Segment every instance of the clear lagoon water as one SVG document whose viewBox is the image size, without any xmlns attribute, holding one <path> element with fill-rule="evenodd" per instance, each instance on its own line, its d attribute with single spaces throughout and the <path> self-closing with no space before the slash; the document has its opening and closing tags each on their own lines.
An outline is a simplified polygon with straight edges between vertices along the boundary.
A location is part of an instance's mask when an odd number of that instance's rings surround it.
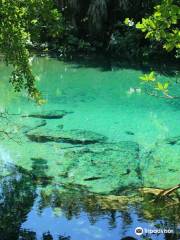
<svg viewBox="0 0 180 240">
<path fill-rule="evenodd" d="M 89 240 L 152 239 L 180 239 L 180 208 L 178 203 L 173 199 L 163 202 L 155 202 L 151 199 L 138 194 L 140 189 L 164 189 L 173 187 L 180 183 L 180 104 L 178 99 L 170 100 L 149 96 L 143 92 L 143 85 L 138 81 L 143 71 L 113 65 L 108 68 L 93 67 L 75 63 L 66 63 L 53 58 L 34 58 L 33 69 L 40 89 L 47 103 L 40 107 L 27 98 L 26 94 L 15 93 L 8 83 L 10 69 L 1 62 L 0 101 L 0 175 L 1 179 L 0 188 L 0 240 L 21 239 Z M 163 229 L 172 229 L 173 233 L 135 235 L 135 227 L 154 230 Z M 174 77 L 157 73 L 158 79 L 164 81 L 173 81 Z M 176 95 L 180 95 L 180 89 L 178 84 L 171 89 Z M 137 88 L 142 90 L 137 93 L 132 93 L 130 88 Z"/>
</svg>

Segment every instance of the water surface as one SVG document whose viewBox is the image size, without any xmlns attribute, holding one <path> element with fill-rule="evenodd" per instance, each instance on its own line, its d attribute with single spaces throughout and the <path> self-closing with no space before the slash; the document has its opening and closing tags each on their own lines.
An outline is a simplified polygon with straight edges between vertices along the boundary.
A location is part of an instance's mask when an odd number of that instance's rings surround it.
<svg viewBox="0 0 180 240">
<path fill-rule="evenodd" d="M 179 184 L 180 171 L 179 167 L 180 155 L 180 106 L 178 100 L 167 100 L 146 95 L 139 80 L 143 71 L 112 66 L 107 69 L 83 66 L 76 64 L 65 63 L 51 58 L 35 58 L 33 68 L 38 84 L 47 103 L 39 107 L 24 95 L 14 93 L 11 87 L 7 85 L 10 69 L 1 64 L 0 103 L 1 117 L 0 169 L 1 177 L 1 232 L 0 239 L 62 239 L 70 240 L 121 239 L 130 236 L 136 239 L 144 239 L 135 235 L 134 230 L 137 226 L 152 229 L 164 228 L 173 230 L 174 234 L 147 235 L 153 239 L 178 239 L 179 219 L 179 205 L 171 201 L 171 209 L 164 203 L 155 204 L 136 195 L 139 188 L 168 188 Z M 34 141 L 27 137 L 27 133 L 40 134 L 61 135 L 61 141 L 53 140 Z M 65 115 L 61 118 L 42 118 L 30 117 L 30 115 L 54 112 L 59 110 L 65 111 Z M 174 81 L 173 77 L 157 74 L 158 80 L 167 81 Z M 178 85 L 171 88 L 177 96 L 180 91 Z M 138 93 L 130 93 L 131 88 L 143 89 Z M 82 142 L 87 138 L 88 142 Z"/>
</svg>

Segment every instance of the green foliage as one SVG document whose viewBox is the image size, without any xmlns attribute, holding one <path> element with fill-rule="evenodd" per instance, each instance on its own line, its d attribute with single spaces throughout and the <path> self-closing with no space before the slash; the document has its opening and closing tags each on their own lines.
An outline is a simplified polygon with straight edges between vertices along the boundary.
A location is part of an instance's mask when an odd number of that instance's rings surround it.
<svg viewBox="0 0 180 240">
<path fill-rule="evenodd" d="M 61 9 L 65 20 L 67 34 L 60 42 L 65 45 L 66 52 L 70 51 L 78 53 L 84 51 L 84 53 L 94 53 L 94 51 L 98 52 L 111 54 L 114 57 L 124 56 L 127 58 L 134 58 L 143 54 L 144 48 L 148 49 L 144 43 L 143 33 L 135 29 L 128 29 L 123 22 L 123 21 L 126 16 L 130 16 L 138 21 L 147 13 L 151 12 L 152 8 L 157 0 L 148 1 L 146 0 L 141 1 L 121 0 L 90 0 L 86 1 L 78 0 L 58 0 Z M 117 29 L 119 24 L 121 24 L 121 29 Z M 115 37 L 115 41 L 111 41 L 113 37 Z M 71 28 L 71 31 L 67 30 Z"/>
<path fill-rule="evenodd" d="M 139 21 L 136 25 L 136 28 L 141 30 L 141 31 L 146 33 L 145 39 L 146 38 L 147 38 L 158 41 L 162 43 L 164 49 L 168 52 L 173 51 L 171 50 L 176 50 L 176 57 L 179 57 L 180 45 L 180 32 L 179 27 L 180 13 L 180 9 L 179 5 L 174 3 L 176 1 L 170 0 L 162 0 L 161 4 L 156 6 L 153 14 L 147 18 L 142 18 L 142 22 L 140 23 Z M 140 79 L 144 81 L 150 85 L 153 86 L 153 90 L 156 90 L 160 92 L 165 96 L 169 98 L 173 98 L 175 97 L 169 95 L 168 92 L 169 83 L 167 82 L 163 83 L 159 82 L 156 81 L 156 78 L 153 71 L 149 74 L 145 74 L 145 75 L 140 77 Z M 128 18 L 126 19 L 125 20 L 125 24 L 129 26 L 130 22 L 133 21 Z M 156 82 L 155 85 L 151 82 Z"/>
<path fill-rule="evenodd" d="M 4 55 L 6 63 L 12 65 L 14 69 L 11 77 L 10 81 L 13 85 L 16 91 L 20 91 L 24 88 L 27 89 L 29 96 L 35 99 L 40 103 L 42 103 L 40 94 L 35 85 L 35 79 L 32 72 L 31 68 L 30 55 L 28 48 L 33 45 L 41 42 L 43 37 L 44 39 L 48 38 L 52 38 L 58 36 L 62 30 L 61 25 L 61 15 L 51 0 L 18 0 L 14 1 L 8 0 L 0 0 L 0 14 L 1 18 L 0 25 L 0 50 Z"/>
<path fill-rule="evenodd" d="M 157 82 L 157 85 L 155 89 L 164 93 L 167 93 L 168 91 L 168 89 L 169 83 L 167 82 L 163 84 L 164 83 Z"/>
<path fill-rule="evenodd" d="M 176 3 L 175 5 L 173 0 L 163 0 L 161 4 L 156 6 L 154 12 L 151 16 L 147 18 L 143 18 L 141 24 L 139 21 L 136 25 L 136 28 L 141 30 L 141 31 L 146 33 L 146 38 L 153 39 L 160 41 L 163 43 L 163 48 L 167 50 L 167 51 L 171 51 L 174 49 L 179 50 L 180 48 L 180 32 L 179 28 L 180 12 L 180 8 Z"/>
<path fill-rule="evenodd" d="M 119 29 L 114 31 L 113 32 L 110 39 L 108 49 L 111 54 L 111 55 L 121 57 L 122 55 L 125 60 L 125 58 L 130 59 L 134 59 L 140 57 L 144 52 L 144 47 L 142 46 L 143 36 L 137 29 L 133 28 L 128 28 L 121 23 L 120 25 L 119 23 Z"/>
<path fill-rule="evenodd" d="M 148 74 L 144 74 L 144 75 L 140 77 L 141 80 L 146 82 L 150 82 L 155 81 L 156 77 L 155 79 L 155 75 L 153 71 L 152 72 Z"/>
<path fill-rule="evenodd" d="M 155 75 L 154 71 L 152 71 L 148 74 L 144 74 L 143 76 L 140 76 L 140 80 L 144 83 L 145 83 L 152 87 L 152 90 L 156 90 L 161 93 L 165 96 L 168 97 L 172 97 L 173 99 L 173 97 L 168 95 L 168 90 L 169 92 L 168 86 L 169 88 L 169 82 L 164 82 L 164 83 L 157 81 L 157 79 Z"/>
<path fill-rule="evenodd" d="M 138 22 L 142 17 L 152 14 L 153 7 L 159 0 L 146 1 L 114 0 L 115 1 L 105 0 L 89 0 L 89 1 L 75 0 L 0 0 L 0 14 L 1 18 L 0 25 L 0 52 L 4 54 L 6 63 L 13 65 L 13 72 L 10 80 L 16 91 L 20 91 L 25 88 L 31 97 L 36 99 L 39 103 L 43 102 L 35 83 L 35 79 L 32 73 L 31 66 L 31 49 L 37 47 L 46 51 L 53 49 L 58 51 L 60 56 L 64 55 L 66 56 L 72 53 L 83 53 L 87 54 L 97 52 L 110 54 L 114 57 L 124 57 L 130 59 L 146 57 L 160 50 L 154 40 L 152 45 L 149 40 L 144 40 L 144 31 L 148 39 L 154 39 L 164 43 L 164 48 L 169 51 L 173 49 L 179 49 L 179 32 L 178 28 L 179 14 L 179 8 L 177 4 L 173 4 L 173 0 L 163 0 L 162 4 L 157 6 L 153 15 L 148 18 L 144 18 L 143 21 L 135 26 L 134 22 Z M 124 23 L 122 22 L 126 16 L 130 16 Z"/>
<path fill-rule="evenodd" d="M 128 27 L 134 26 L 134 23 L 133 19 L 125 18 L 124 23 L 125 25 L 130 26 Z"/>
<path fill-rule="evenodd" d="M 78 53 L 80 54 L 84 52 L 92 52 L 94 49 L 91 45 L 86 39 L 80 38 L 80 36 L 78 36 L 76 29 L 72 26 L 66 25 L 68 26 L 65 26 L 63 33 L 61 36 L 60 41 L 60 45 L 61 46 L 57 45 L 57 51 L 58 51 L 60 56 L 67 57 L 70 55 Z"/>
</svg>

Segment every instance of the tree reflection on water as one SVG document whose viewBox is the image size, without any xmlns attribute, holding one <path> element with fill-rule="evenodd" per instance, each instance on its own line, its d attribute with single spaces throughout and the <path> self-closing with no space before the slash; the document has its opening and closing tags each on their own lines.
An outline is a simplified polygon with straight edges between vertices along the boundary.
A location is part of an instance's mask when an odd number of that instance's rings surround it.
<svg viewBox="0 0 180 240">
<path fill-rule="evenodd" d="M 52 187 L 51 180 L 46 177 L 45 170 L 41 169 L 39 177 L 24 169 L 16 166 L 10 166 L 6 175 L 1 177 L 0 190 L 0 240 L 36 240 L 40 239 L 45 240 L 53 240 L 54 238 L 51 232 L 44 232 L 40 238 L 33 229 L 27 229 L 22 226 L 28 219 L 30 212 L 36 208 L 36 211 L 42 214 L 44 209 L 51 208 L 52 212 L 56 215 L 58 221 L 62 215 L 69 221 L 73 219 L 79 220 L 81 213 L 86 213 L 88 220 L 91 225 L 95 225 L 102 220 L 107 220 L 109 230 L 116 229 L 119 227 L 119 222 L 122 221 L 121 230 L 119 234 L 119 239 L 126 240 L 137 239 L 133 236 L 127 236 L 127 231 L 133 224 L 134 219 L 133 218 L 132 211 L 134 211 L 139 219 L 141 219 L 142 223 L 148 221 L 155 222 L 159 219 L 157 228 L 172 228 L 176 232 L 173 234 L 165 234 L 160 238 L 157 239 L 173 240 L 180 239 L 179 233 L 177 232 L 178 228 L 180 207 L 172 204 L 168 207 L 160 203 L 153 203 L 149 201 L 144 201 L 141 203 L 133 203 L 125 201 L 125 205 L 120 199 L 111 198 L 108 196 L 99 196 L 88 193 L 79 189 L 74 190 L 73 188 L 65 189 L 58 189 L 57 186 Z M 67 235 L 60 234 L 55 238 L 59 240 L 73 240 L 71 234 L 71 230 L 70 228 Z M 60 211 L 60 215 L 58 216 L 58 211 Z M 143 238 L 147 240 L 152 238 Z"/>
</svg>

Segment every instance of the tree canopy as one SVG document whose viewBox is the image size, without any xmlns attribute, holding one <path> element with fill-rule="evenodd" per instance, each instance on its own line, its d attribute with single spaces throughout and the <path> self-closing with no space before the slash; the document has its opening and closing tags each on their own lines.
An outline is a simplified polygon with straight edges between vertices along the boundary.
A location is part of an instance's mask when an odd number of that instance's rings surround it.
<svg viewBox="0 0 180 240">
<path fill-rule="evenodd" d="M 24 87 L 28 92 L 30 96 L 38 101 L 41 99 L 40 94 L 35 85 L 35 78 L 32 73 L 29 48 L 38 42 L 41 43 L 51 38 L 56 37 L 61 33 L 62 29 L 61 25 L 62 17 L 60 13 L 54 3 L 50 0 L 15 0 L 17 1 L 9 0 L 0 0 L 0 19 L 1 17 L 0 26 L 0 50 L 4 55 L 6 63 L 12 65 L 14 69 L 12 73 L 10 81 L 13 85 L 16 91 L 21 91 Z"/>
<path fill-rule="evenodd" d="M 12 65 L 13 69 L 10 81 L 13 85 L 16 91 L 20 91 L 25 88 L 30 96 L 41 104 L 41 95 L 36 86 L 35 79 L 31 67 L 31 50 L 43 45 L 45 49 L 53 48 L 61 55 L 65 55 L 74 52 L 83 52 L 87 53 L 102 52 L 107 53 L 112 56 L 120 56 L 126 57 L 131 60 L 139 57 L 141 60 L 143 56 L 161 55 L 159 45 L 160 43 L 166 51 L 173 52 L 176 50 L 176 56 L 178 56 L 180 47 L 180 33 L 179 28 L 180 8 L 177 0 L 153 0 L 149 1 L 143 0 L 141 1 L 137 0 L 133 1 L 127 0 L 116 0 L 112 1 L 108 0 L 34 0 L 0 0 L 0 51 L 4 56 L 6 63 Z M 135 21 L 137 22 L 136 27 L 132 27 Z M 129 16 L 124 22 L 124 19 Z"/>
<path fill-rule="evenodd" d="M 141 24 L 140 22 L 136 24 L 136 28 L 140 29 L 142 32 L 146 32 L 146 38 L 154 39 L 158 41 L 162 41 L 163 45 L 163 49 L 164 47 L 167 51 L 171 51 L 175 48 L 178 52 L 180 49 L 180 31 L 179 27 L 180 15 L 180 6 L 176 5 L 173 0 L 163 0 L 161 4 L 156 6 L 155 5 L 155 10 L 153 14 L 149 17 L 147 18 L 143 18 Z"/>
<path fill-rule="evenodd" d="M 162 0 L 161 4 L 155 6 L 153 14 L 146 18 L 142 18 L 141 22 L 135 24 L 133 19 L 127 18 L 125 20 L 125 24 L 130 27 L 135 27 L 145 33 L 145 38 L 148 38 L 160 42 L 163 47 L 167 52 L 176 51 L 176 57 L 179 58 L 180 56 L 180 32 L 179 28 L 180 12 L 180 8 L 178 4 L 175 4 L 175 1 L 171 0 Z M 140 78 L 144 83 L 148 83 L 150 87 L 154 90 L 163 94 L 163 96 L 170 98 L 179 98 L 179 96 L 173 96 L 169 95 L 168 90 L 170 83 L 166 82 L 164 83 L 157 81 L 156 77 L 153 71 L 148 74 L 141 76 Z M 158 96 L 156 95 L 158 94 L 150 92 L 151 96 L 152 95 Z"/>
</svg>

